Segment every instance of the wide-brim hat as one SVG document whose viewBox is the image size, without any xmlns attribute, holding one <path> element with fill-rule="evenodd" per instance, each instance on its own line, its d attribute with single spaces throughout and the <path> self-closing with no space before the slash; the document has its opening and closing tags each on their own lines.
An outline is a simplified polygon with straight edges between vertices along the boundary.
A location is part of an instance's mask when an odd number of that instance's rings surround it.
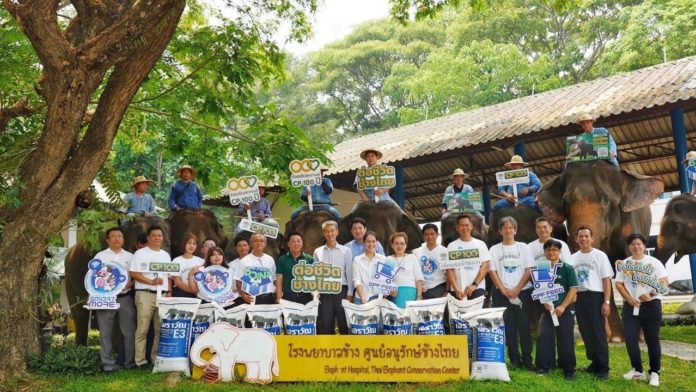
<svg viewBox="0 0 696 392">
<path fill-rule="evenodd" d="M 190 170 L 192 174 L 192 177 L 194 177 L 197 175 L 197 171 L 191 166 L 189 165 L 184 165 L 178 168 L 176 173 L 177 177 L 181 177 L 181 172 L 184 170 Z"/>
<path fill-rule="evenodd" d="M 587 121 L 587 120 L 591 121 L 595 121 L 595 119 L 593 116 L 586 112 L 580 112 L 577 117 L 576 122 L 579 123 L 583 121 Z"/>
<path fill-rule="evenodd" d="M 135 187 L 137 184 L 143 182 L 154 183 L 154 181 L 146 178 L 146 177 L 141 175 L 136 177 L 135 177 L 131 185 L 131 188 Z"/>
<path fill-rule="evenodd" d="M 464 178 L 468 178 L 470 175 L 465 172 L 460 168 L 456 168 L 450 176 L 450 178 L 454 178 L 456 176 L 463 176 Z"/>
<path fill-rule="evenodd" d="M 689 160 L 696 159 L 696 151 L 689 151 L 686 155 L 685 159 L 682 162 L 682 164 L 686 164 Z"/>
<path fill-rule="evenodd" d="M 376 154 L 377 155 L 377 159 L 381 159 L 383 155 L 382 152 L 376 149 L 372 148 L 368 148 L 368 149 L 363 150 L 360 154 L 361 159 L 365 160 L 366 158 L 367 153 L 372 152 Z"/>
<path fill-rule="evenodd" d="M 530 165 L 528 163 L 524 162 L 522 157 L 519 155 L 514 155 L 513 157 L 512 155 L 510 162 L 505 163 L 504 166 L 509 168 L 510 167 L 514 164 L 521 164 L 526 167 L 526 166 Z"/>
</svg>

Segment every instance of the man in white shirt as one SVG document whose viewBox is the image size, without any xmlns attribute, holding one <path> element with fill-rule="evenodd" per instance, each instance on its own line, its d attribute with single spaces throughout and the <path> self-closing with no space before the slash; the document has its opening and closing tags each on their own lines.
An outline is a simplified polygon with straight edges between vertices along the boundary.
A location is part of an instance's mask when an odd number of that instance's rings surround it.
<svg viewBox="0 0 696 392">
<path fill-rule="evenodd" d="M 535 220 L 535 231 L 539 239 L 533 241 L 528 244 L 529 246 L 535 261 L 537 261 L 544 258 L 544 253 L 543 246 L 548 240 L 553 239 L 561 243 L 562 245 L 560 260 L 565 263 L 572 265 L 572 255 L 568 245 L 563 241 L 552 237 L 553 232 L 553 228 L 550 221 L 544 217 L 540 217 Z"/>
<path fill-rule="evenodd" d="M 338 227 L 336 221 L 325 221 L 322 225 L 322 231 L 327 244 L 315 249 L 313 256 L 315 265 L 318 262 L 330 264 L 335 267 L 340 267 L 342 270 L 342 291 L 338 294 L 321 294 L 318 312 L 317 327 L 317 334 L 335 334 L 335 326 L 338 321 L 339 334 L 349 334 L 349 331 L 344 309 L 341 302 L 344 298 L 352 302 L 353 294 L 353 268 L 352 263 L 353 257 L 350 249 L 337 243 Z"/>
<path fill-rule="evenodd" d="M 139 272 L 144 270 L 143 266 L 151 262 L 170 263 L 171 259 L 170 254 L 161 249 L 164 239 L 163 230 L 158 226 L 151 226 L 147 231 L 147 246 L 140 249 L 135 252 L 130 268 L 130 274 L 135 283 L 135 304 L 137 311 L 137 325 L 135 335 L 135 362 L 138 368 L 146 368 L 148 363 L 146 348 L 147 335 L 151 321 L 154 325 L 154 335 L 150 357 L 151 362 L 156 357 L 160 332 L 160 322 L 157 305 L 157 293 L 159 289 L 163 295 L 168 295 L 170 290 L 168 276 L 160 277 L 157 273 Z"/>
<path fill-rule="evenodd" d="M 246 303 L 263 304 L 276 304 L 276 298 L 275 296 L 277 280 L 275 260 L 269 255 L 264 253 L 267 242 L 265 235 L 258 233 L 253 233 L 250 238 L 251 244 L 251 253 L 240 260 L 241 266 L 236 269 L 237 275 L 235 277 L 237 288 L 243 299 Z M 257 281 L 253 284 L 260 284 L 261 293 L 249 293 L 244 289 L 245 277 L 250 278 L 250 281 Z M 262 281 L 266 280 L 270 279 L 273 283 Z"/>
<path fill-rule="evenodd" d="M 119 327 L 123 338 L 124 350 L 125 354 L 124 361 L 124 368 L 129 369 L 136 367 L 134 359 L 136 314 L 133 298 L 129 293 L 133 285 L 133 281 L 129 280 L 125 287 L 117 297 L 119 308 L 115 310 L 105 309 L 95 310 L 100 334 L 101 349 L 100 354 L 104 372 L 109 373 L 120 370 L 113 355 L 112 337 L 117 314 Z M 110 262 L 121 265 L 125 271 L 129 271 L 133 255 L 127 251 L 123 250 L 124 238 L 123 230 L 119 227 L 114 227 L 107 230 L 106 235 L 107 248 L 96 254 L 94 258 L 106 262 Z"/>
<path fill-rule="evenodd" d="M 533 306 L 531 295 L 532 288 L 530 279 L 531 269 L 535 263 L 528 245 L 515 240 L 518 225 L 514 217 L 506 216 L 498 220 L 498 229 L 503 241 L 490 248 L 491 260 L 489 274 L 495 287 L 492 298 L 494 307 L 506 307 L 504 314 L 506 342 L 508 349 L 508 356 L 513 367 L 524 367 L 530 370 L 535 370 L 532 361 L 532 343 L 529 314 Z M 521 357 L 518 345 L 518 333 L 521 350 Z"/>
<path fill-rule="evenodd" d="M 576 240 L 580 250 L 571 256 L 578 280 L 578 290 L 576 306 L 576 315 L 579 329 L 583 339 L 587 358 L 592 362 L 585 370 L 596 375 L 598 379 L 603 380 L 608 379 L 609 371 L 609 359 L 607 337 L 605 327 L 605 318 L 609 316 L 610 310 L 610 301 L 612 289 L 611 279 L 614 274 L 606 253 L 592 247 L 593 238 L 591 228 L 582 226 L 576 230 Z"/>
<path fill-rule="evenodd" d="M 421 247 L 414 250 L 413 253 L 416 257 L 419 263 L 424 278 L 423 291 L 422 295 L 423 299 L 429 299 L 442 297 L 447 294 L 446 274 L 440 266 L 440 260 L 446 259 L 447 250 L 444 246 L 437 244 L 438 230 L 437 226 L 429 223 L 423 226 L 422 232 L 425 242 Z"/>
<path fill-rule="evenodd" d="M 476 265 L 469 265 L 447 270 L 447 279 L 454 296 L 460 300 L 465 298 L 472 299 L 485 295 L 485 289 L 486 287 L 485 278 L 488 271 L 491 258 L 488 248 L 484 242 L 475 238 L 471 235 L 473 227 L 471 219 L 468 215 L 459 215 L 457 219 L 456 227 L 459 234 L 460 238 L 450 243 L 447 248 L 448 252 L 454 250 L 469 250 L 478 255 L 470 259 Z"/>
</svg>

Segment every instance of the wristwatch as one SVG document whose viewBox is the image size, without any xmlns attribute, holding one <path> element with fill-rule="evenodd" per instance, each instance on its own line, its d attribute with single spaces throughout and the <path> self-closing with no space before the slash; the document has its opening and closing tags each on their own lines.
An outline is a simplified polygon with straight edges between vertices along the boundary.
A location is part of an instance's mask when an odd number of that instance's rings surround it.
<svg viewBox="0 0 696 392">
<path fill-rule="evenodd" d="M 611 303 L 609 302 L 611 301 L 608 300 L 604 301 L 604 303 L 605 304 L 609 305 Z"/>
</svg>

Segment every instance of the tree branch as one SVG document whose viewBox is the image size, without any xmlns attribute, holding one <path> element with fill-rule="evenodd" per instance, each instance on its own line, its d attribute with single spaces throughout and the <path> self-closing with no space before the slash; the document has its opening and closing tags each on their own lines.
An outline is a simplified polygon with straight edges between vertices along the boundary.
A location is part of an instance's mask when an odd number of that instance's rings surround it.
<svg viewBox="0 0 696 392">
<path fill-rule="evenodd" d="M 12 119 L 25 116 L 33 114 L 44 108 L 44 104 L 38 107 L 33 108 L 29 107 L 28 99 L 29 98 L 25 96 L 15 103 L 12 107 L 6 108 L 0 108 L 0 136 L 5 132 L 7 126 Z"/>
</svg>

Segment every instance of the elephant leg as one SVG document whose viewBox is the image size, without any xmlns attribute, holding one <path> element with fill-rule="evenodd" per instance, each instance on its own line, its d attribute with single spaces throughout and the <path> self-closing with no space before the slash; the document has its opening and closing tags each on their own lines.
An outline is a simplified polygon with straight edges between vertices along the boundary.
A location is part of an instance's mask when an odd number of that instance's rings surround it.
<svg viewBox="0 0 696 392">
<path fill-rule="evenodd" d="M 219 363 L 219 379 L 224 382 L 230 382 L 234 381 L 234 373 L 235 359 L 227 357 L 217 354 L 215 358 L 211 359 L 210 363 L 216 365 Z"/>
<path fill-rule="evenodd" d="M 267 383 L 272 381 L 271 370 L 271 358 L 264 358 L 261 362 L 259 368 L 259 375 L 258 380 L 263 383 Z"/>
<path fill-rule="evenodd" d="M 87 346 L 88 335 L 89 325 L 89 321 L 90 311 L 83 308 L 81 303 L 79 303 L 71 309 L 71 315 L 75 324 L 75 330 L 76 334 L 75 339 L 75 345 Z"/>
<path fill-rule="evenodd" d="M 612 294 L 610 308 L 610 314 L 608 318 L 606 323 L 607 329 L 607 336 L 610 337 L 610 341 L 615 342 L 623 342 L 624 340 L 622 322 L 616 306 L 613 293 Z"/>
<path fill-rule="evenodd" d="M 245 381 L 248 382 L 256 382 L 259 378 L 259 374 L 260 370 L 259 363 L 255 362 L 249 362 L 247 363 L 246 364 L 246 372 Z"/>
</svg>

